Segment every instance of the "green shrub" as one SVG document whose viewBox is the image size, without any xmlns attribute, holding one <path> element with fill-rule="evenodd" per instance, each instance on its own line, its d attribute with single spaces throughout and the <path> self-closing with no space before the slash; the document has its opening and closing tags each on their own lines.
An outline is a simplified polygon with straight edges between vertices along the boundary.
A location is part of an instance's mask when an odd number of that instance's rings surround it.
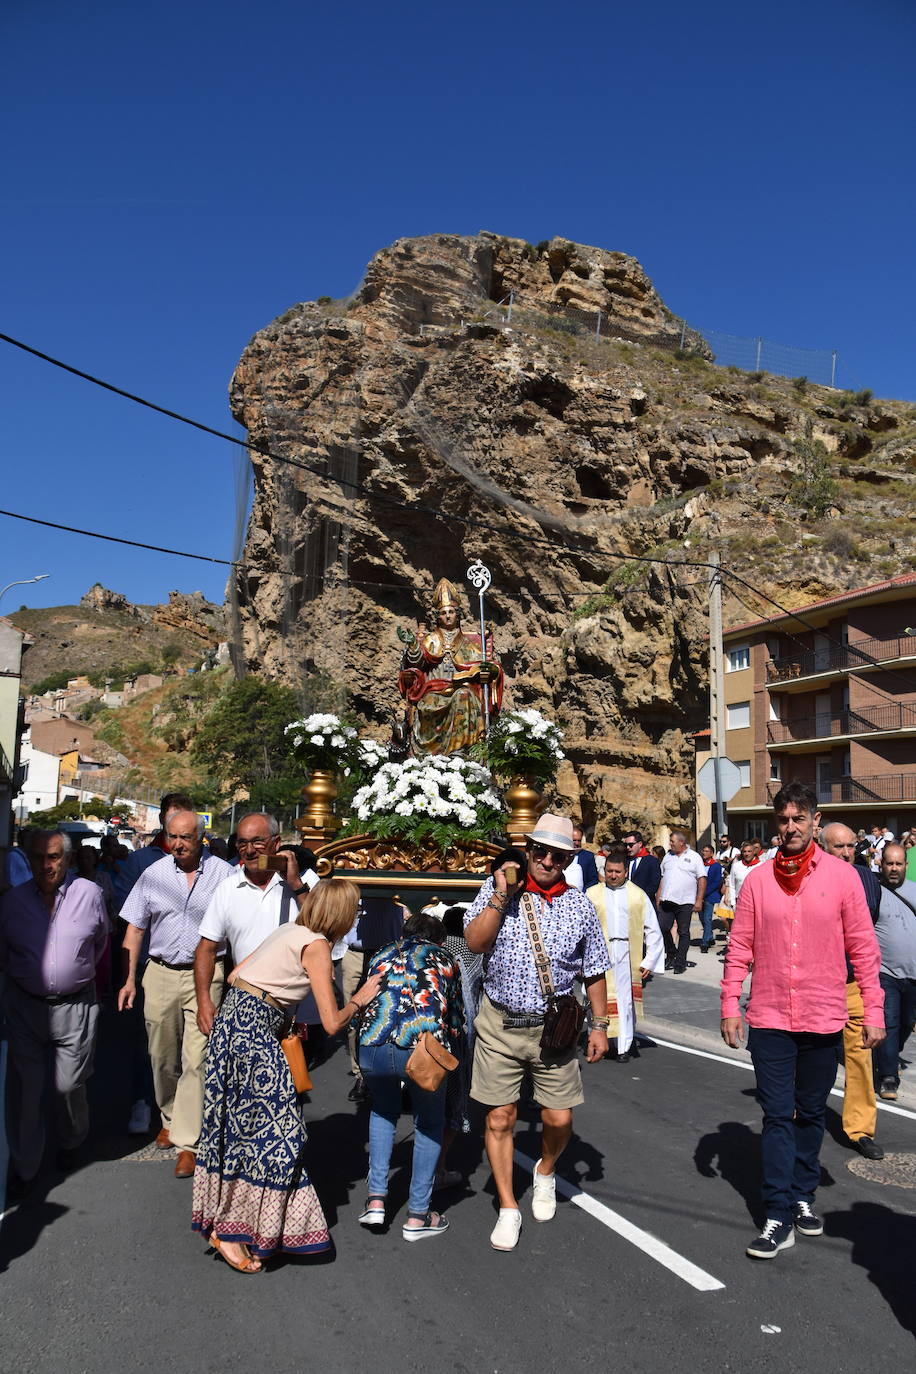
<svg viewBox="0 0 916 1374">
<path fill-rule="evenodd" d="M 807 390 L 808 384 L 808 380 L 806 376 L 802 375 L 792 380 L 792 386 L 799 394 L 803 394 Z"/>
</svg>

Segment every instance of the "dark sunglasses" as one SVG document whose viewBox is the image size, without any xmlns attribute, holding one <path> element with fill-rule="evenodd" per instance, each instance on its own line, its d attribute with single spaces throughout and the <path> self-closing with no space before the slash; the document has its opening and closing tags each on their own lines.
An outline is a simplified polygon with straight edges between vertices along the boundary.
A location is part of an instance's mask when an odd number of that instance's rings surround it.
<svg viewBox="0 0 916 1374">
<path fill-rule="evenodd" d="M 566 867 L 572 858 L 572 853 L 569 851 L 558 850 L 544 845 L 533 843 L 530 851 L 533 858 L 541 863 L 548 855 L 552 857 L 557 866 Z"/>
</svg>

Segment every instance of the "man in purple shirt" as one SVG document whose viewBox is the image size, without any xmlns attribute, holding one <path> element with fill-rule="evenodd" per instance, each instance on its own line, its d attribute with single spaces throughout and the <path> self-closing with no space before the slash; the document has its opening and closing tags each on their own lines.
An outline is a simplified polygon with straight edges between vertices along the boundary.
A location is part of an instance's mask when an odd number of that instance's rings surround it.
<svg viewBox="0 0 916 1374">
<path fill-rule="evenodd" d="M 201 921 L 218 885 L 234 872 L 229 864 L 202 848 L 204 820 L 191 810 L 175 810 L 168 814 L 165 837 L 170 853 L 146 869 L 134 885 L 119 914 L 127 923 L 123 946 L 127 966 L 125 980 L 118 997 L 119 1010 L 130 1009 L 137 994 L 137 969 L 145 930 L 150 930 L 149 957 L 143 978 L 144 1008 L 156 1099 L 163 1125 L 156 1143 L 162 1147 L 175 1146 L 179 1152 L 175 1171 L 177 1178 L 193 1177 L 197 1144 L 202 1122 L 204 1065 L 207 1041 L 197 1026 L 197 1004 L 193 968 Z M 215 1005 L 221 1001 L 224 973 L 221 956 L 217 962 L 209 993 Z"/>
<path fill-rule="evenodd" d="M 91 1075 L 98 1017 L 95 984 L 95 971 L 110 934 L 102 891 L 93 883 L 68 873 L 72 844 L 69 836 L 58 831 L 37 831 L 32 838 L 29 855 L 34 878 L 8 891 L 0 901 L 0 966 L 7 974 L 6 1015 L 9 1045 L 9 1139 L 12 1167 L 7 1187 L 10 1197 L 23 1196 L 39 1171 L 45 1147 L 44 1089 L 48 1056 L 52 1057 L 56 1124 L 59 1148 L 58 1165 L 69 1170 L 89 1130 L 86 1084 Z"/>
</svg>

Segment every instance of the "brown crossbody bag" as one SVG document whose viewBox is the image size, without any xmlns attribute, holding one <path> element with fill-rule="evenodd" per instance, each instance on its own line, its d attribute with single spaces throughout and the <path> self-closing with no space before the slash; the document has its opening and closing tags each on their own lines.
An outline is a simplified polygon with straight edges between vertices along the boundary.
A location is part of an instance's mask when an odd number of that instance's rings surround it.
<svg viewBox="0 0 916 1374">
<path fill-rule="evenodd" d="M 405 1072 L 416 1085 L 425 1091 L 436 1092 L 446 1075 L 458 1067 L 459 1060 L 435 1038 L 430 1031 L 423 1030 L 420 1035 L 405 1065 Z M 405 960 L 405 983 L 416 1014 L 420 1016 L 407 970 Z"/>
<path fill-rule="evenodd" d="M 525 917 L 533 952 L 535 965 L 546 1009 L 542 1033 L 539 1042 L 542 1049 L 555 1053 L 565 1052 L 574 1047 L 584 1024 L 585 1011 L 572 993 L 561 995 L 556 994 L 546 950 L 543 941 L 532 894 L 524 892 L 520 899 L 520 907 Z"/>
</svg>

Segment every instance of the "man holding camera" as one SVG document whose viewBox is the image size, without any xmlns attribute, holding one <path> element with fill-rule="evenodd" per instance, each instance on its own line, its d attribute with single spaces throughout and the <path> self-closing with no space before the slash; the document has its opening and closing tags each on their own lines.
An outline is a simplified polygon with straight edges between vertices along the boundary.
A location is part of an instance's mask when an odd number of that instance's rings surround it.
<svg viewBox="0 0 916 1374">
<path fill-rule="evenodd" d="M 513 1138 L 519 1096 L 526 1071 L 531 1075 L 543 1125 L 541 1155 L 533 1174 L 532 1214 L 536 1221 L 550 1221 L 556 1211 L 555 1163 L 572 1134 L 572 1109 L 584 1101 L 576 1045 L 580 1026 L 572 993 L 575 978 L 583 979 L 593 1015 L 586 1056 L 589 1063 L 600 1061 L 608 1051 L 605 972 L 609 964 L 607 949 L 595 909 L 586 896 L 566 883 L 563 874 L 574 852 L 573 827 L 569 819 L 545 813 L 527 838 L 525 870 L 512 855 L 500 860 L 465 917 L 465 937 L 472 952 L 486 955 L 482 1001 L 475 1025 L 476 1043 L 471 1095 L 487 1107 L 485 1145 L 499 1202 L 499 1217 L 489 1239 L 494 1248 L 507 1251 L 517 1246 L 522 1220 L 513 1187 Z"/>
</svg>

